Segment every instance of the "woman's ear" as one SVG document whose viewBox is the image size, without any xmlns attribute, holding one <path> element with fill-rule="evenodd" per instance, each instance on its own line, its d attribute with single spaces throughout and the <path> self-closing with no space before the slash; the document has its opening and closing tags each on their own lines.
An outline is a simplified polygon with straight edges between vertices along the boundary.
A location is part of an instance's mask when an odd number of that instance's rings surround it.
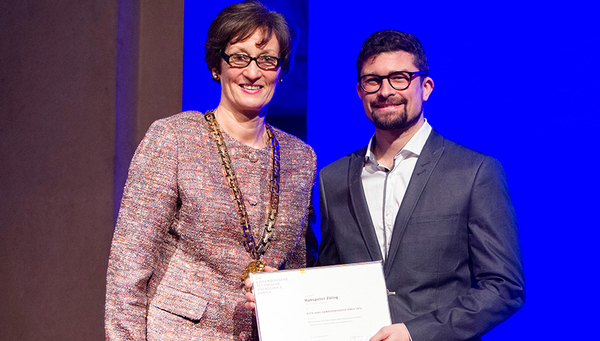
<svg viewBox="0 0 600 341">
<path fill-rule="evenodd" d="M 211 72 L 213 80 L 214 80 L 219 83 L 220 83 L 220 75 L 216 69 L 217 68 L 213 68 Z"/>
</svg>

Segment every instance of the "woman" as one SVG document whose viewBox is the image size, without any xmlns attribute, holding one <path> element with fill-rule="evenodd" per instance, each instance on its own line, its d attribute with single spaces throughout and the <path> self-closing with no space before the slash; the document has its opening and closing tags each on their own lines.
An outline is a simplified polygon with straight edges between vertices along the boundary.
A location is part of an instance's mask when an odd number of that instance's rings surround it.
<svg viewBox="0 0 600 341">
<path fill-rule="evenodd" d="M 293 48 L 293 34 L 282 15 L 268 10 L 258 2 L 249 1 L 228 6 L 218 15 L 210 26 L 205 47 L 206 59 L 213 79 L 221 84 L 221 100 L 217 108 L 204 113 L 186 112 L 155 122 L 147 132 L 132 161 L 112 245 L 107 277 L 106 322 L 107 340 L 246 340 L 254 337 L 252 312 L 243 308 L 242 281 L 249 271 L 260 271 L 266 266 L 276 268 L 305 267 L 314 254 L 314 237 L 309 227 L 309 207 L 316 169 L 316 159 L 312 149 L 298 139 L 266 124 L 263 117 L 277 84 L 289 69 Z"/>
</svg>

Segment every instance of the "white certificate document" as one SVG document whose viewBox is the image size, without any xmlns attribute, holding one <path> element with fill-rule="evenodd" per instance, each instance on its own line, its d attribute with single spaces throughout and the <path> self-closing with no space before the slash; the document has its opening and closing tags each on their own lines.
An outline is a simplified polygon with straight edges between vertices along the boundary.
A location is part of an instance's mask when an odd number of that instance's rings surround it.
<svg viewBox="0 0 600 341">
<path fill-rule="evenodd" d="M 257 322 L 261 341 L 308 341 L 368 341 L 380 328 L 391 324 L 386 287 L 381 262 L 362 263 L 257 273 L 250 274 L 255 297 Z"/>
</svg>

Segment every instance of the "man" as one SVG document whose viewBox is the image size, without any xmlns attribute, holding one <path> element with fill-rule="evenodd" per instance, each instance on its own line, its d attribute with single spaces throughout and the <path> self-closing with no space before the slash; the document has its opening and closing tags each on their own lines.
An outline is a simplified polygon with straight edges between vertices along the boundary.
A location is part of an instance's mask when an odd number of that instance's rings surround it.
<svg viewBox="0 0 600 341">
<path fill-rule="evenodd" d="M 375 32 L 363 44 L 357 60 L 358 81 L 357 90 L 367 116 L 375 125 L 375 134 L 367 146 L 330 164 L 321 171 L 319 180 L 322 223 L 322 238 L 317 265 L 326 265 L 383 260 L 384 271 L 393 325 L 383 328 L 370 340 L 400 340 L 429 341 L 476 340 L 517 311 L 525 303 L 524 281 L 515 212 L 511 202 L 503 169 L 497 160 L 445 139 L 432 128 L 423 116 L 423 106 L 435 86 L 428 74 L 427 57 L 418 39 L 412 35 L 392 30 Z"/>
</svg>

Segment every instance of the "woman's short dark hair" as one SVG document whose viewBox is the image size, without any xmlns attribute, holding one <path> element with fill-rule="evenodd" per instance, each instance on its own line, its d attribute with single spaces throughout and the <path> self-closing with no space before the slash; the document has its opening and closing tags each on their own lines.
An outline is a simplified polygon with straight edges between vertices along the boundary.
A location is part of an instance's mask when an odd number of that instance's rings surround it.
<svg viewBox="0 0 600 341">
<path fill-rule="evenodd" d="M 286 75 L 293 64 L 293 54 L 297 41 L 297 33 L 288 23 L 282 14 L 270 10 L 260 2 L 251 0 L 230 5 L 221 11 L 213 21 L 209 28 L 205 45 L 205 57 L 209 70 L 216 69 L 220 74 L 221 70 L 221 53 L 228 44 L 234 44 L 247 39 L 260 29 L 262 33 L 262 38 L 259 43 L 260 47 L 269 42 L 274 33 L 279 44 L 280 52 L 279 58 L 282 71 L 282 75 Z"/>
<path fill-rule="evenodd" d="M 367 38 L 363 44 L 359 53 L 356 64 L 358 77 L 361 77 L 360 73 L 365 62 L 370 58 L 385 52 L 404 51 L 410 53 L 414 56 L 414 64 L 418 69 L 418 71 L 429 72 L 427 56 L 418 38 L 411 34 L 399 31 L 389 29 L 387 30 L 377 31 Z"/>
</svg>

